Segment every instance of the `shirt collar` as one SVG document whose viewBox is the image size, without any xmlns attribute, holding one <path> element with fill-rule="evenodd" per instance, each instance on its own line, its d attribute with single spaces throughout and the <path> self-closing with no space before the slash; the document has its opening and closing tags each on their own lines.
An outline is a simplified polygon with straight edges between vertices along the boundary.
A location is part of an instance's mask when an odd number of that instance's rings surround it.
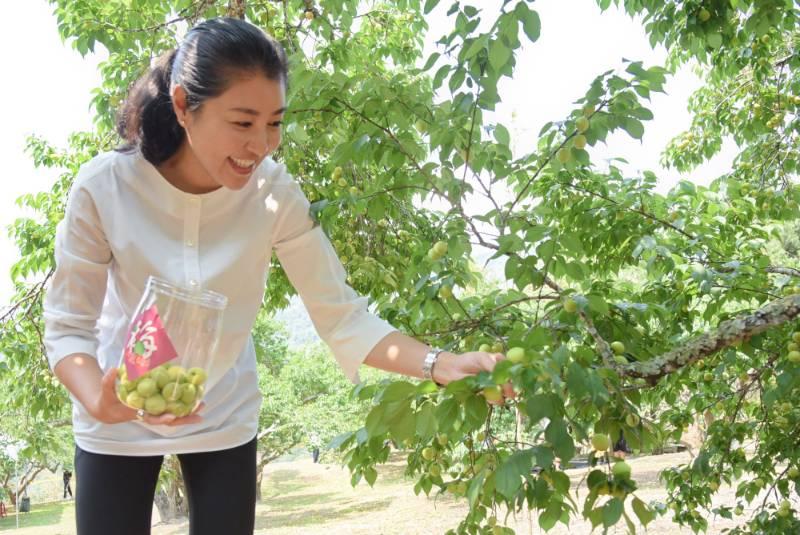
<svg viewBox="0 0 800 535">
<path fill-rule="evenodd" d="M 146 180 L 149 188 L 151 187 L 154 198 L 177 209 L 191 203 L 197 204 L 199 200 L 204 215 L 211 215 L 231 206 L 243 195 L 247 195 L 255 182 L 253 176 L 245 187 L 238 191 L 223 187 L 207 193 L 197 194 L 189 193 L 181 190 L 168 181 L 153 164 L 146 159 L 141 152 L 137 150 L 132 154 L 136 171 L 135 175 Z"/>
</svg>

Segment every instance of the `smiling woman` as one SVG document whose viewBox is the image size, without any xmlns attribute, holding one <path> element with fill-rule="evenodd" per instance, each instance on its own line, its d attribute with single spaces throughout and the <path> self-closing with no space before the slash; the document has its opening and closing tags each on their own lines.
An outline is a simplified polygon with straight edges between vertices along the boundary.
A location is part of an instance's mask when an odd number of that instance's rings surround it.
<svg viewBox="0 0 800 535">
<path fill-rule="evenodd" d="M 348 286 L 344 269 L 326 235 L 309 214 L 310 205 L 295 179 L 269 155 L 280 145 L 287 78 L 286 57 L 280 45 L 258 28 L 239 19 L 208 19 L 191 30 L 178 49 L 162 55 L 148 73 L 134 85 L 118 117 L 118 131 L 127 145 L 86 162 L 75 179 L 55 241 L 56 268 L 44 302 L 45 343 L 51 367 L 74 397 L 73 430 L 75 435 L 76 515 L 78 534 L 149 534 L 153 497 L 164 454 L 178 454 L 187 488 L 192 535 L 253 533 L 256 492 L 256 435 L 261 401 L 251 329 L 264 296 L 273 251 L 307 308 L 317 331 L 350 379 L 355 380 L 360 364 L 444 383 L 493 369 L 502 355 L 474 351 L 460 356 L 432 348 L 395 330 L 393 326 L 368 311 L 367 301 Z M 153 359 L 139 361 L 146 378 L 134 385 L 127 366 L 118 372 L 119 355 L 130 339 L 126 330 L 149 277 L 163 280 L 193 295 L 207 289 L 227 297 L 220 338 L 209 364 L 220 372 L 192 415 L 166 411 L 162 393 L 184 390 L 178 365 L 158 377 Z M 173 306 L 160 302 L 148 309 L 153 327 L 169 350 L 167 321 L 162 322 L 158 307 L 164 304 L 164 319 Z M 119 400 L 117 387 L 145 401 L 134 409 Z M 507 384 L 491 401 L 498 403 L 513 393 Z M 173 347 L 165 361 L 179 357 Z"/>
<path fill-rule="evenodd" d="M 191 29 L 180 47 L 161 56 L 149 73 L 137 82 L 122 109 L 117 126 L 118 132 L 128 143 L 122 151 L 139 150 L 174 186 L 191 193 L 204 193 L 224 186 L 240 190 L 260 162 L 279 145 L 281 118 L 285 108 L 285 88 L 287 80 L 286 56 L 280 44 L 256 27 L 233 19 L 212 19 Z"/>
</svg>

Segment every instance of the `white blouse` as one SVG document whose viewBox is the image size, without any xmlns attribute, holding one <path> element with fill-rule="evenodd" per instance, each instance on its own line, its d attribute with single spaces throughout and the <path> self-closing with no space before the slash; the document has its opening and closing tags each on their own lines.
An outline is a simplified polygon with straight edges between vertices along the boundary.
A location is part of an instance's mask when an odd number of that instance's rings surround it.
<svg viewBox="0 0 800 535">
<path fill-rule="evenodd" d="M 230 369 L 205 393 L 202 422 L 175 427 L 150 425 L 137 421 L 108 425 L 95 420 L 73 395 L 73 427 L 77 445 L 89 452 L 123 455 L 155 455 L 218 450 L 239 446 L 256 436 L 261 401 L 251 329 L 263 299 L 273 249 L 306 307 L 320 337 L 327 343 L 347 377 L 356 382 L 358 368 L 374 346 L 396 328 L 368 311 L 367 301 L 346 284 L 346 273 L 324 232 L 309 216 L 309 202 L 283 165 L 265 158 L 242 191 L 222 188 L 206 194 L 189 194 L 174 187 L 139 153 L 105 152 L 82 166 L 71 190 L 64 219 L 58 224 L 55 243 L 56 269 L 44 300 L 45 344 L 51 368 L 68 355 L 82 352 L 96 357 L 103 372 L 118 365 L 129 323 L 151 274 L 182 286 L 214 290 L 228 297 L 221 336 L 214 359 Z"/>
</svg>

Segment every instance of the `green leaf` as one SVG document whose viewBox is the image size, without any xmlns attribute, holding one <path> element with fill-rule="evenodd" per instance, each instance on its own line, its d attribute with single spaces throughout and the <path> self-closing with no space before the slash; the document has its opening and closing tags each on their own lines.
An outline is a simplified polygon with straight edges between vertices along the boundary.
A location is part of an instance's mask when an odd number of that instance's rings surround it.
<svg viewBox="0 0 800 535">
<path fill-rule="evenodd" d="M 367 466 L 364 470 L 364 477 L 370 486 L 373 486 L 377 478 L 377 472 L 375 468 L 371 466 Z"/>
<path fill-rule="evenodd" d="M 543 530 L 548 531 L 553 528 L 560 518 L 561 516 L 561 503 L 556 500 L 550 500 L 544 512 L 539 515 L 539 525 Z"/>
<path fill-rule="evenodd" d="M 510 143 L 510 136 L 508 130 L 502 125 L 498 123 L 494 129 L 494 136 L 497 142 L 507 147 Z"/>
<path fill-rule="evenodd" d="M 385 402 L 396 401 L 407 398 L 415 393 L 417 386 L 411 383 L 406 381 L 395 381 L 387 386 L 380 397 L 380 402 Z"/>
<path fill-rule="evenodd" d="M 719 48 L 722 44 L 723 40 L 722 35 L 718 32 L 712 32 L 706 35 L 706 41 L 710 47 L 715 49 Z"/>
<path fill-rule="evenodd" d="M 603 525 L 606 527 L 610 527 L 616 524 L 619 520 L 622 514 L 624 507 L 623 501 L 618 498 L 612 498 L 602 508 L 603 513 L 602 514 Z"/>
<path fill-rule="evenodd" d="M 565 232 L 559 236 L 559 241 L 565 246 L 572 252 L 581 256 L 584 252 L 583 247 L 579 238 L 576 233 L 569 232 Z"/>
<path fill-rule="evenodd" d="M 550 422 L 545 430 L 545 438 L 552 444 L 554 452 L 565 463 L 574 457 L 575 453 L 575 449 L 573 439 L 569 434 L 565 423 L 563 419 L 555 419 Z"/>
<path fill-rule="evenodd" d="M 644 132 L 644 127 L 642 123 L 638 120 L 634 118 L 629 117 L 625 119 L 621 127 L 626 130 L 633 138 L 641 140 L 643 136 Z"/>
<path fill-rule="evenodd" d="M 426 71 L 430 69 L 436 62 L 441 55 L 441 54 L 437 52 L 433 52 L 429 57 L 426 63 L 421 70 Z"/>
<path fill-rule="evenodd" d="M 468 397 L 465 403 L 465 422 L 469 428 L 475 428 L 481 425 L 485 421 L 488 414 L 488 405 L 482 397 L 476 395 Z"/>
<path fill-rule="evenodd" d="M 603 483 L 608 482 L 608 477 L 606 473 L 599 469 L 595 469 L 590 472 L 587 478 L 587 484 L 590 489 L 592 489 Z"/>
<path fill-rule="evenodd" d="M 516 452 L 503 462 L 499 466 L 495 474 L 495 478 L 496 490 L 502 495 L 509 499 L 513 499 L 521 485 L 522 478 L 531 472 L 532 466 L 533 452 L 529 449 Z"/>
<path fill-rule="evenodd" d="M 327 446 L 327 449 L 339 450 L 341 448 L 345 447 L 350 444 L 355 436 L 355 432 L 351 431 L 349 432 L 341 433 L 332 439 Z"/>
<path fill-rule="evenodd" d="M 386 419 L 384 418 L 385 406 L 383 405 L 376 405 L 370 412 L 367 417 L 365 424 L 365 428 L 370 437 L 384 434 L 388 429 L 388 425 Z"/>
<path fill-rule="evenodd" d="M 425 402 L 417 412 L 416 421 L 416 434 L 424 441 L 428 440 L 433 437 L 437 429 L 437 424 L 434 412 L 434 405 L 429 402 Z"/>
<path fill-rule="evenodd" d="M 530 41 L 533 42 L 537 41 L 540 36 L 541 26 L 540 18 L 537 12 L 532 10 L 523 2 L 519 2 L 515 8 L 515 14 L 523 24 L 523 30 Z"/>
<path fill-rule="evenodd" d="M 531 449 L 535 459 L 535 465 L 539 467 L 544 469 L 548 469 L 552 467 L 555 456 L 553 452 L 550 448 L 543 446 L 536 446 Z"/>
<path fill-rule="evenodd" d="M 588 380 L 587 373 L 576 361 L 570 364 L 567 376 L 566 384 L 571 396 L 577 399 L 579 399 L 589 392 L 587 384 Z"/>
<path fill-rule="evenodd" d="M 406 406 L 403 411 L 399 412 L 390 422 L 389 431 L 392 436 L 396 441 L 401 442 L 407 439 L 413 439 L 416 431 L 416 416 L 409 406 Z"/>
<path fill-rule="evenodd" d="M 532 425 L 544 418 L 553 419 L 561 415 L 559 407 L 563 404 L 561 400 L 556 394 L 537 394 L 528 399 L 526 405 L 526 412 L 530 421 L 529 424 Z"/>
<path fill-rule="evenodd" d="M 481 37 L 475 38 L 467 49 L 464 54 L 464 60 L 468 60 L 477 54 L 481 50 L 485 48 L 488 42 L 489 36 L 487 35 L 482 35 Z"/>
<path fill-rule="evenodd" d="M 500 71 L 510 59 L 512 55 L 512 51 L 500 40 L 493 40 L 489 47 L 489 60 L 490 64 L 495 71 Z"/>
<path fill-rule="evenodd" d="M 424 380 L 419 383 L 415 391 L 416 394 L 431 394 L 437 391 L 439 387 L 434 381 L 430 380 Z"/>
<path fill-rule="evenodd" d="M 632 501 L 632 507 L 633 511 L 636 515 L 640 522 L 645 526 L 649 523 L 655 519 L 655 513 L 651 510 L 638 498 L 634 497 Z"/>
<path fill-rule="evenodd" d="M 451 398 L 441 403 L 436 409 L 436 417 L 438 429 L 445 432 L 457 426 L 460 427 L 461 415 L 461 407 L 455 399 Z"/>
<path fill-rule="evenodd" d="M 597 295 L 588 295 L 587 298 L 589 308 L 599 314 L 604 315 L 609 315 L 609 310 L 608 306 L 603 298 Z"/>
<path fill-rule="evenodd" d="M 424 14 L 429 14 L 438 4 L 440 0 L 426 0 L 426 2 L 424 6 Z"/>
<path fill-rule="evenodd" d="M 480 497 L 483 484 L 486 476 L 486 472 L 481 472 L 471 480 L 467 490 L 466 496 L 471 510 L 474 509 L 477 502 Z"/>
</svg>

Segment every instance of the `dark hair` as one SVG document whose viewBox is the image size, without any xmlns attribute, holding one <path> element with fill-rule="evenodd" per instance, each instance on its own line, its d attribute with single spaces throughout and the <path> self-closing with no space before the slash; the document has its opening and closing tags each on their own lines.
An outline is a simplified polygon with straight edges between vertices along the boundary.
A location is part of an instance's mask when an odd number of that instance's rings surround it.
<svg viewBox="0 0 800 535">
<path fill-rule="evenodd" d="M 133 85 L 118 115 L 117 131 L 127 144 L 116 150 L 127 152 L 138 149 L 154 165 L 160 164 L 176 153 L 184 139 L 185 133 L 174 112 L 170 96 L 172 86 L 181 85 L 186 93 L 188 109 L 193 111 L 199 108 L 206 99 L 218 96 L 226 90 L 235 79 L 259 73 L 272 80 L 289 81 L 286 55 L 280 43 L 256 26 L 237 18 L 216 18 L 202 22 L 191 29 L 177 49 L 162 54 L 146 74 Z"/>
</svg>

